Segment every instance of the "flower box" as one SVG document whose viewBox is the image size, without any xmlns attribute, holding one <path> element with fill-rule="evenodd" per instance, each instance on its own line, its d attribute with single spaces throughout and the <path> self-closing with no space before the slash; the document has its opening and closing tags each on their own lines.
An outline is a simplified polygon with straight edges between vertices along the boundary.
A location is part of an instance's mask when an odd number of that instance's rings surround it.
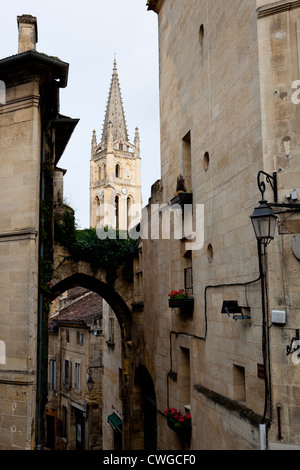
<svg viewBox="0 0 300 470">
<path fill-rule="evenodd" d="M 181 308 L 186 310 L 190 310 L 193 309 L 194 303 L 194 299 L 192 298 L 187 298 L 185 299 L 169 299 L 169 307 L 172 308 Z"/>
<path fill-rule="evenodd" d="M 191 432 L 192 426 L 190 425 L 178 426 L 173 423 L 170 419 L 167 419 L 167 421 L 168 427 L 174 431 L 182 441 L 186 442 L 190 441 L 191 437 Z"/>
<path fill-rule="evenodd" d="M 187 292 L 183 288 L 182 290 L 170 292 L 169 297 L 169 308 L 177 308 L 181 309 L 182 313 L 190 313 L 193 311 L 194 305 L 194 298 L 188 296 Z"/>
<path fill-rule="evenodd" d="M 191 414 L 182 415 L 180 411 L 179 411 L 174 408 L 169 408 L 164 412 L 167 418 L 167 423 L 169 428 L 173 430 L 183 442 L 189 442 L 191 437 L 191 432 L 192 428 L 191 423 Z"/>
</svg>

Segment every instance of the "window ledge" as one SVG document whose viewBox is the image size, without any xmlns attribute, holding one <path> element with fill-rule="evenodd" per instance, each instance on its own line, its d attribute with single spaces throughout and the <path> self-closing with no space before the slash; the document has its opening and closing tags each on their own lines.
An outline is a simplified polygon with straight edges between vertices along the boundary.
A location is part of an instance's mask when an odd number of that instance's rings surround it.
<svg viewBox="0 0 300 470">
<path fill-rule="evenodd" d="M 231 411 L 234 411 L 238 413 L 241 419 L 243 419 L 249 422 L 253 425 L 257 427 L 261 424 L 262 420 L 262 416 L 258 415 L 252 410 L 248 408 L 241 402 L 236 401 L 215 392 L 201 385 L 197 384 L 194 385 L 194 389 L 207 398 L 216 403 Z"/>
</svg>

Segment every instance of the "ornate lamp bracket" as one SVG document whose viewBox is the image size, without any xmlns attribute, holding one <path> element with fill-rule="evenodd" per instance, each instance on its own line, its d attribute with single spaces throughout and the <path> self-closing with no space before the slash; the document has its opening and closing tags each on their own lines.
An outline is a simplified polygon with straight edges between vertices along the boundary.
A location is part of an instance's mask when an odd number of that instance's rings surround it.
<svg viewBox="0 0 300 470">
<path fill-rule="evenodd" d="M 257 180 L 259 191 L 260 191 L 262 196 L 262 200 L 264 201 L 264 194 L 266 190 L 266 185 L 265 181 L 262 180 L 262 177 L 265 176 L 266 182 L 270 184 L 273 191 L 274 199 L 274 203 L 278 202 L 277 181 L 277 173 L 275 172 L 271 175 L 263 171 L 259 171 L 258 175 L 257 176 Z"/>
</svg>

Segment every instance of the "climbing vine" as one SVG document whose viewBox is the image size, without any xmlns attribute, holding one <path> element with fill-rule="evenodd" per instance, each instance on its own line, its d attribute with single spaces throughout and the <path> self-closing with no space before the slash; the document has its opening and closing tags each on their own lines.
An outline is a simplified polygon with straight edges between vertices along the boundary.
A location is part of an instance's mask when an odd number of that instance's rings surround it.
<svg viewBox="0 0 300 470">
<path fill-rule="evenodd" d="M 49 128 L 45 133 L 45 146 L 42 164 L 42 184 L 40 202 L 40 213 L 39 236 L 40 249 L 39 258 L 39 294 L 41 295 L 42 305 L 41 316 L 39 319 L 38 357 L 42 356 L 39 361 L 38 367 L 41 372 L 40 385 L 37 389 L 36 401 L 40 404 L 41 412 L 41 417 L 44 412 L 47 401 L 47 395 L 48 391 L 47 386 L 48 376 L 47 378 L 48 364 L 48 319 L 50 308 L 51 296 L 50 298 L 49 284 L 52 278 L 53 268 L 53 217 L 52 213 L 53 201 L 53 171 L 54 167 L 53 160 L 53 146 L 51 130 Z"/>
<path fill-rule="evenodd" d="M 124 278 L 127 282 L 131 282 L 133 277 L 133 257 L 137 254 L 138 244 L 138 240 L 134 240 L 129 237 L 125 239 L 119 237 L 119 233 L 117 231 L 115 239 L 109 238 L 99 239 L 95 228 L 81 230 L 77 230 L 75 220 L 74 210 L 65 205 L 64 210 L 57 213 L 55 217 L 54 226 L 54 231 L 55 241 L 67 249 L 72 259 L 76 261 L 84 261 L 89 263 L 93 272 L 96 273 L 100 268 L 105 269 L 107 282 L 112 286 L 117 276 L 117 271 L 118 267 L 122 267 L 122 273 Z"/>
</svg>

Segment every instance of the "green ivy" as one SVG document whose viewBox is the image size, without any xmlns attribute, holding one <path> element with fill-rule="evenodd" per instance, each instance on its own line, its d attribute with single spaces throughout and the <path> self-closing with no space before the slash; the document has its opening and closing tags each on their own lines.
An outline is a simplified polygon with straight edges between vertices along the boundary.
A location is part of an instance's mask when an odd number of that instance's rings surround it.
<svg viewBox="0 0 300 470">
<path fill-rule="evenodd" d="M 113 285 L 117 275 L 117 271 L 118 267 L 122 267 L 122 272 L 124 279 L 128 282 L 132 282 L 133 276 L 133 257 L 137 254 L 138 246 L 138 240 L 134 240 L 129 237 L 125 239 L 120 238 L 118 232 L 116 232 L 116 238 L 99 239 L 95 228 L 81 230 L 77 230 L 76 227 L 74 211 L 68 206 L 64 206 L 64 210 L 56 214 L 54 224 L 54 231 L 55 241 L 66 248 L 74 261 L 84 261 L 90 264 L 92 270 L 95 274 L 101 268 L 106 271 L 106 279 L 109 284 Z"/>
</svg>

